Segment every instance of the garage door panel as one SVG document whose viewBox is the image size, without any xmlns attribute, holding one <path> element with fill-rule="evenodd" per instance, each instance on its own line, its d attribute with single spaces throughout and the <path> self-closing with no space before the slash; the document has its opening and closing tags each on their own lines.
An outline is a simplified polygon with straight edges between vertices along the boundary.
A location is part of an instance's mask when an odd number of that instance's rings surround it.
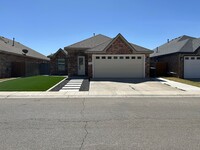
<svg viewBox="0 0 200 150">
<path fill-rule="evenodd" d="M 188 56 L 184 58 L 184 78 L 200 78 L 200 56 Z"/>
<path fill-rule="evenodd" d="M 129 59 L 126 59 L 126 56 L 123 56 L 123 59 L 120 59 L 120 56 L 122 56 L 122 55 L 114 56 L 113 55 L 111 59 L 107 59 L 110 56 L 106 55 L 106 59 L 103 59 L 102 60 L 100 55 L 100 59 L 94 59 L 96 58 L 95 56 L 93 57 L 94 67 L 94 77 L 97 78 L 143 78 L 144 76 L 144 59 L 143 55 L 141 59 L 131 59 L 129 56 Z M 114 59 L 114 57 L 117 57 L 118 59 Z"/>
</svg>

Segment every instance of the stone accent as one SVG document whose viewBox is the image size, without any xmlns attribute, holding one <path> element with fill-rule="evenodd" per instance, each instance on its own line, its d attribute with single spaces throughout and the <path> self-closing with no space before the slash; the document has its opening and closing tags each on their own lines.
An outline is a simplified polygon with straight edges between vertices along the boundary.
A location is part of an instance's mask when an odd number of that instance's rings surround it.
<svg viewBox="0 0 200 150">
<path fill-rule="evenodd" d="M 149 54 L 145 54 L 145 78 L 149 78 L 150 76 L 150 61 Z"/>
<path fill-rule="evenodd" d="M 88 77 L 91 78 L 93 77 L 93 71 L 92 66 L 93 68 L 92 64 L 89 64 L 88 67 Z M 92 63 L 92 54 L 88 54 L 88 63 Z"/>
<path fill-rule="evenodd" d="M 3 53 L 1 51 L 0 56 L 0 78 L 7 78 L 11 77 L 12 67 L 12 63 L 22 62 L 27 64 L 34 63 L 49 63 L 49 61 L 45 60 L 44 60 L 33 58 L 26 56 L 22 55 L 18 55 Z"/>
<path fill-rule="evenodd" d="M 65 55 L 67 54 L 65 54 L 61 51 L 60 51 L 54 55 L 50 58 L 50 71 L 52 75 L 67 75 L 68 73 L 68 57 Z M 65 59 L 65 69 L 64 71 L 60 71 L 58 70 L 58 66 L 57 62 L 58 64 L 58 59 Z"/>
</svg>

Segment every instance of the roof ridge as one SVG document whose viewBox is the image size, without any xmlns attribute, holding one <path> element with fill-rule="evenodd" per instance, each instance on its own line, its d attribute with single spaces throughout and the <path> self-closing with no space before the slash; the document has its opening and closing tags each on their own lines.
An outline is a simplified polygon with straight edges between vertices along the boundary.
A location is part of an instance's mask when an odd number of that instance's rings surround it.
<svg viewBox="0 0 200 150">
<path fill-rule="evenodd" d="M 188 39 L 195 39 L 197 38 L 186 35 L 184 35 L 178 38 L 180 38 L 178 41 L 178 42 L 181 41 Z"/>
<path fill-rule="evenodd" d="M 90 48 L 88 49 L 92 49 L 102 45 L 109 41 L 111 41 L 108 43 L 112 42 L 113 39 L 112 38 L 102 43 L 100 43 L 100 44 L 95 46 L 95 47 Z"/>
</svg>

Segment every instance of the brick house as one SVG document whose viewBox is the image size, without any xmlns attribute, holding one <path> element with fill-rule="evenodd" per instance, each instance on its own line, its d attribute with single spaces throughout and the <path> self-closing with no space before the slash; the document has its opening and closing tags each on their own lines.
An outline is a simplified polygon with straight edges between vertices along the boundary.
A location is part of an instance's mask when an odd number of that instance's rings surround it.
<svg viewBox="0 0 200 150">
<path fill-rule="evenodd" d="M 68 76 L 86 76 L 90 78 L 142 78 L 149 77 L 149 55 L 152 51 L 143 47 L 130 43 L 119 33 L 115 38 L 111 38 L 100 34 L 87 39 L 71 45 L 64 48 L 68 53 L 69 58 L 68 61 Z"/>
<path fill-rule="evenodd" d="M 29 76 L 43 74 L 48 74 L 49 72 L 49 67 L 48 69 L 49 63 L 49 58 L 48 58 L 45 56 L 26 46 L 25 46 L 20 43 L 10 39 L 3 37 L 0 36 L 0 78 L 17 77 L 25 76 Z"/>
<path fill-rule="evenodd" d="M 64 50 L 60 48 L 57 52 L 50 56 L 49 55 L 50 59 L 50 73 L 53 75 L 67 75 L 68 73 L 68 55 L 67 51 Z"/>
<path fill-rule="evenodd" d="M 154 53 L 150 54 L 151 64 L 164 63 L 167 65 L 166 70 L 166 74 L 172 74 L 177 77 L 182 78 L 200 78 L 200 38 L 196 38 L 184 35 L 182 36 L 174 39 L 154 49 Z M 159 73 L 159 68 L 158 71 Z"/>
</svg>

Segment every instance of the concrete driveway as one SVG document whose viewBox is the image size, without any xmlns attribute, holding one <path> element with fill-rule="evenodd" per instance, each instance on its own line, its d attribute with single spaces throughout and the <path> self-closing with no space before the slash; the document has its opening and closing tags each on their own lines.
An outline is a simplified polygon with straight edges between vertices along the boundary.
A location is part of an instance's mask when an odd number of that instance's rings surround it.
<svg viewBox="0 0 200 150">
<path fill-rule="evenodd" d="M 151 94 L 156 93 L 164 93 L 162 94 L 171 93 L 180 93 L 185 92 L 176 88 L 163 84 L 158 80 L 150 79 L 124 79 L 104 80 L 106 79 L 102 80 L 98 79 L 100 80 L 92 80 L 90 83 L 90 94 L 93 95 L 99 94 L 101 93 L 103 95 L 129 95 L 147 93 Z"/>
</svg>

